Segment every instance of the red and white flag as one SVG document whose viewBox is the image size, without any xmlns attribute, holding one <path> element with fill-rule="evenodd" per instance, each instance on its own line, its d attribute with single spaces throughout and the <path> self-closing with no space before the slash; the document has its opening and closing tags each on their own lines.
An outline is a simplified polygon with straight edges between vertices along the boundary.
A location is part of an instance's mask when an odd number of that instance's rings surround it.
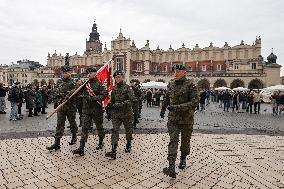
<svg viewBox="0 0 284 189">
<path fill-rule="evenodd" d="M 106 90 L 108 95 L 106 99 L 102 102 L 102 106 L 105 107 L 106 107 L 109 102 L 110 102 L 112 89 L 113 87 L 113 82 L 111 72 L 111 67 L 109 62 L 106 66 L 105 64 L 101 70 L 97 73 L 97 77 L 100 82 L 106 86 Z"/>
</svg>

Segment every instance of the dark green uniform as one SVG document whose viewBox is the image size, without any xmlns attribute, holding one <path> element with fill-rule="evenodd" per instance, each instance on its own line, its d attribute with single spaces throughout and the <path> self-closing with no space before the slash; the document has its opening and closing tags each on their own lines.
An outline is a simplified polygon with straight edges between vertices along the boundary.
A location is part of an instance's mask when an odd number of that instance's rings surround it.
<svg viewBox="0 0 284 189">
<path fill-rule="evenodd" d="M 196 88 L 192 81 L 184 77 L 179 80 L 172 80 L 168 85 L 166 94 L 162 106 L 161 115 L 165 112 L 167 106 L 169 111 L 168 117 L 168 121 L 167 126 L 170 137 L 170 141 L 168 145 L 168 160 L 170 163 L 174 163 L 177 157 L 177 152 L 179 139 L 179 135 L 181 132 L 181 144 L 180 149 L 182 156 L 187 156 L 190 152 L 190 142 L 191 136 L 193 129 L 194 117 L 194 113 L 195 109 L 198 104 L 198 97 Z"/>
<path fill-rule="evenodd" d="M 137 100 L 136 99 L 132 90 L 131 87 L 124 82 L 120 83 L 122 84 L 116 84 L 113 88 L 111 95 L 111 99 L 112 115 L 112 122 L 113 126 L 111 140 L 113 145 L 114 144 L 118 144 L 119 138 L 119 134 L 120 126 L 123 124 L 125 128 L 126 134 L 126 138 L 127 142 L 132 140 L 133 126 L 133 114 L 132 103 Z"/>
<path fill-rule="evenodd" d="M 139 89 L 135 86 L 131 86 L 132 89 L 134 93 L 135 99 L 135 101 L 133 101 L 132 106 L 133 111 L 134 123 L 134 129 L 136 129 L 136 124 L 139 123 L 138 116 L 139 118 L 139 102 L 138 100 L 139 96 L 138 92 L 139 94 Z"/>
<path fill-rule="evenodd" d="M 138 85 L 136 85 L 136 90 L 134 92 L 136 97 L 138 101 L 138 118 L 142 117 L 141 116 L 141 112 L 143 104 L 143 92 L 140 86 Z"/>
<path fill-rule="evenodd" d="M 83 99 L 83 109 L 82 107 L 83 122 L 81 138 L 81 141 L 87 142 L 89 128 L 90 128 L 92 123 L 94 122 L 96 126 L 98 133 L 99 138 L 101 141 L 105 137 L 105 133 L 102 123 L 103 125 L 103 113 L 102 102 L 107 96 L 106 89 L 102 84 L 97 78 L 93 79 L 90 79 L 90 85 L 95 95 L 96 96 L 91 96 L 88 92 L 86 87 L 84 87 L 84 89 L 82 93 Z M 89 96 L 88 98 L 84 98 L 84 96 Z"/>
<path fill-rule="evenodd" d="M 66 116 L 70 124 L 70 127 L 71 133 L 75 135 L 77 133 L 78 129 L 75 119 L 76 119 L 76 109 L 75 100 L 76 99 L 72 98 L 57 112 L 57 122 L 56 133 L 55 137 L 60 139 L 63 135 L 65 126 Z M 72 78 L 67 78 L 69 79 L 63 79 L 58 82 L 57 90 L 56 93 L 55 108 L 66 99 L 66 97 L 72 93 L 72 91 L 74 91 L 76 87 L 75 83 Z"/>
</svg>

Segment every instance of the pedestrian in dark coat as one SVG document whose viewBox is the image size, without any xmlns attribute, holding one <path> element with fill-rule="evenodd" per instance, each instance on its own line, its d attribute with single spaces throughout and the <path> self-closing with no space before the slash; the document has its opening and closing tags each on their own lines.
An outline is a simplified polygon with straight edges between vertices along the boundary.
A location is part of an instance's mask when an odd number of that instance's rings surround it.
<svg viewBox="0 0 284 189">
<path fill-rule="evenodd" d="M 33 112 L 32 112 L 35 107 L 35 92 L 33 87 L 30 83 L 27 87 L 27 91 L 26 91 L 24 96 L 25 96 L 26 105 L 26 109 L 30 110 L 29 111 L 28 117 L 33 117 Z"/>
<path fill-rule="evenodd" d="M 42 103 L 41 112 L 42 114 L 46 114 L 46 111 L 45 110 L 47 107 L 48 100 L 47 87 L 46 85 L 43 85 L 41 91 L 40 91 L 42 98 Z"/>
</svg>

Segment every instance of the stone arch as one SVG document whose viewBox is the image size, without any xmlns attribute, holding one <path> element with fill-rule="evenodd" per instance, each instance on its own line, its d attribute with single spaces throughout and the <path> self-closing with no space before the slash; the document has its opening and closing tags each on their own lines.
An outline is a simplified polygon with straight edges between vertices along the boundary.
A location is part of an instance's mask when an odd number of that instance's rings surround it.
<svg viewBox="0 0 284 189">
<path fill-rule="evenodd" d="M 130 83 L 134 82 L 132 83 L 139 83 L 141 82 L 137 79 L 131 79 L 130 82 Z"/>
<path fill-rule="evenodd" d="M 227 82 L 223 79 L 218 79 L 214 82 L 213 86 L 214 88 L 223 87 L 227 87 Z"/>
<path fill-rule="evenodd" d="M 142 82 L 145 83 L 152 81 L 149 79 L 146 79 Z"/>
<path fill-rule="evenodd" d="M 231 89 L 239 87 L 245 87 L 244 81 L 240 79 L 235 79 L 231 82 L 230 87 Z"/>
<path fill-rule="evenodd" d="M 264 88 L 264 83 L 259 79 L 254 79 L 250 81 L 248 85 L 248 88 L 251 89 L 260 89 Z"/>
<path fill-rule="evenodd" d="M 42 79 L 40 83 L 40 86 L 47 85 L 47 83 L 45 79 Z"/>
<path fill-rule="evenodd" d="M 163 79 L 159 79 L 155 80 L 158 82 L 162 82 L 165 83 L 165 80 Z"/>
<path fill-rule="evenodd" d="M 210 88 L 210 82 L 206 79 L 202 79 L 198 81 L 197 84 L 198 89 L 205 89 L 209 90 Z"/>
</svg>

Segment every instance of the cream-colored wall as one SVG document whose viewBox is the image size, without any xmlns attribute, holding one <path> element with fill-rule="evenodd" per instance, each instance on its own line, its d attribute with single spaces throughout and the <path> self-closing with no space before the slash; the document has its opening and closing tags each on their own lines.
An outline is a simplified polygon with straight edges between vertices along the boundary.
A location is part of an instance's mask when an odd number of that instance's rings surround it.
<svg viewBox="0 0 284 189">
<path fill-rule="evenodd" d="M 266 84 L 267 88 L 269 86 L 277 85 L 280 84 L 281 80 L 280 82 L 280 68 L 271 68 L 267 67 L 266 66 L 265 71 L 267 75 L 266 80 L 267 86 Z"/>
</svg>

